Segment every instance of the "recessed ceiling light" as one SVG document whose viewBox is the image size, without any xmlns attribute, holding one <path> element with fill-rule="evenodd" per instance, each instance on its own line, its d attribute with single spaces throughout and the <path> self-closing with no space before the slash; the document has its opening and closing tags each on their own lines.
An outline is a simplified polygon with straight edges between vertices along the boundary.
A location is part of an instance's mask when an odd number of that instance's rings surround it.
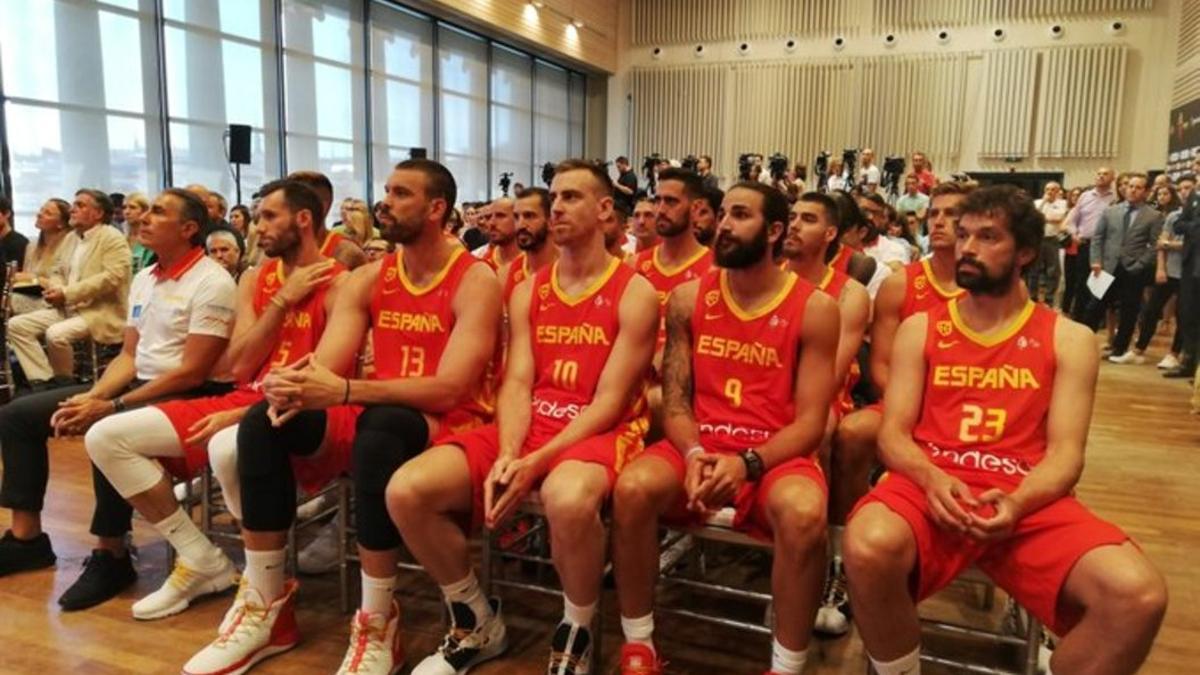
<svg viewBox="0 0 1200 675">
<path fill-rule="evenodd" d="M 581 20 L 577 19 L 572 19 L 571 22 L 577 29 L 582 28 L 584 27 L 584 23 Z"/>
</svg>

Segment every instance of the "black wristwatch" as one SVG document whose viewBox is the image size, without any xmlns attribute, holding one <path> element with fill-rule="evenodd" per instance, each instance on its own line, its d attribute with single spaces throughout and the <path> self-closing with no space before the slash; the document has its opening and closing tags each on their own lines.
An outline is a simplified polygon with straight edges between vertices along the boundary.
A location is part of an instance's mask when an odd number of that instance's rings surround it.
<svg viewBox="0 0 1200 675">
<path fill-rule="evenodd" d="M 747 449 L 739 455 L 746 468 L 747 480 L 751 482 L 757 482 L 762 476 L 764 472 L 764 465 L 761 457 L 754 449 Z"/>
<path fill-rule="evenodd" d="M 112 400 L 113 407 L 115 413 L 120 413 L 126 410 L 127 406 L 122 397 L 118 396 Z"/>
</svg>

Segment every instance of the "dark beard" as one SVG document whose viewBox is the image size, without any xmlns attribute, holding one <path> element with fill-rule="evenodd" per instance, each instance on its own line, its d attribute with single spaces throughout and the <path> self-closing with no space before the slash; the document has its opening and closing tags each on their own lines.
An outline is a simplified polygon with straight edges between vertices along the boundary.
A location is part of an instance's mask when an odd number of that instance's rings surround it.
<svg viewBox="0 0 1200 675">
<path fill-rule="evenodd" d="M 662 220 L 656 219 L 655 226 L 655 231 L 659 236 L 667 238 L 673 237 L 678 235 L 690 228 L 690 223 L 686 220 L 682 223 L 669 222 L 665 223 Z"/>
<path fill-rule="evenodd" d="M 694 230 L 694 234 L 697 241 L 703 246 L 707 247 L 711 245 L 714 239 L 716 229 L 715 226 L 707 229 L 698 229 Z"/>
<path fill-rule="evenodd" d="M 535 251 L 540 249 L 546 241 L 549 233 L 548 224 L 538 232 L 531 232 L 518 230 L 515 237 L 517 246 L 521 251 Z"/>
<path fill-rule="evenodd" d="M 955 276 L 956 284 L 973 295 L 981 295 L 997 297 L 1006 294 L 1012 287 L 1015 263 L 1011 263 L 996 276 L 989 275 L 982 265 L 969 259 L 963 259 L 957 263 Z M 964 268 L 969 268 L 975 271 L 976 275 L 963 275 Z"/>
<path fill-rule="evenodd" d="M 761 261 L 767 254 L 768 244 L 767 229 L 764 225 L 752 240 L 744 243 L 736 240 L 733 236 L 723 232 L 717 239 L 714 254 L 716 264 L 722 268 L 733 269 L 742 269 L 753 265 Z M 725 242 L 732 241 L 736 242 L 731 245 Z"/>
</svg>

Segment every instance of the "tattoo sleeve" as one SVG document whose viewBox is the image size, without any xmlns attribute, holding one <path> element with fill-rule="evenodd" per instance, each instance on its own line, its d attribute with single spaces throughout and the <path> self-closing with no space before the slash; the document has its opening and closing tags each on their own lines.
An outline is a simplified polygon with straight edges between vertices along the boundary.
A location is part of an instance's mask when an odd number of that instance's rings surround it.
<svg viewBox="0 0 1200 675">
<path fill-rule="evenodd" d="M 686 304 L 674 297 L 668 302 L 666 324 L 667 336 L 663 360 L 663 421 L 679 415 L 694 423 L 693 407 L 694 380 L 693 382 L 690 313 Z"/>
</svg>

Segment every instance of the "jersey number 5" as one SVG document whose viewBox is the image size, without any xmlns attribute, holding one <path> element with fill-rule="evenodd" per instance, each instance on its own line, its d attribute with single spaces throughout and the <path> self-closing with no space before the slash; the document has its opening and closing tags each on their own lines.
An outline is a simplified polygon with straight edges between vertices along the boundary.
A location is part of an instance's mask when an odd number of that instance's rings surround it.
<svg viewBox="0 0 1200 675">
<path fill-rule="evenodd" d="M 959 440 L 963 442 L 991 442 L 999 439 L 1003 436 L 1006 422 L 1006 410 L 1001 408 L 985 408 L 972 404 L 963 404 L 963 418 L 960 424 Z"/>
</svg>

